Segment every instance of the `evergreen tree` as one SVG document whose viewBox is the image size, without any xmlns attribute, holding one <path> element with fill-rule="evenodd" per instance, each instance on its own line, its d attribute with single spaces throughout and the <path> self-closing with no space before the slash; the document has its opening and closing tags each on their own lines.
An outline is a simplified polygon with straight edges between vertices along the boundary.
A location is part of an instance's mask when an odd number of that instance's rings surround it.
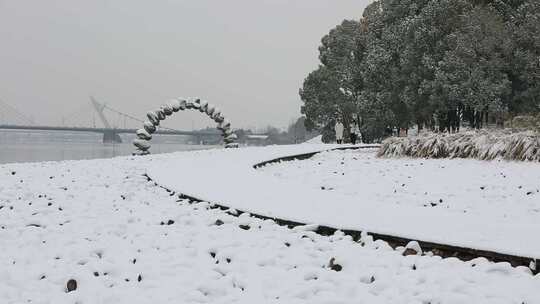
<svg viewBox="0 0 540 304">
<path fill-rule="evenodd" d="M 346 20 L 323 38 L 319 49 L 321 66 L 307 77 L 300 94 L 304 103 L 302 111 L 306 116 L 306 125 L 330 132 L 336 119 L 341 119 L 347 127 L 353 119 L 359 122 L 363 137 L 369 141 L 381 138 L 387 129 L 408 128 L 413 124 L 443 131 L 459 131 L 461 120 L 467 120 L 472 127 L 482 127 L 489 117 L 501 118 L 506 114 L 511 116 L 540 112 L 540 2 L 536 0 L 378 0 L 367 6 L 359 22 Z"/>
</svg>

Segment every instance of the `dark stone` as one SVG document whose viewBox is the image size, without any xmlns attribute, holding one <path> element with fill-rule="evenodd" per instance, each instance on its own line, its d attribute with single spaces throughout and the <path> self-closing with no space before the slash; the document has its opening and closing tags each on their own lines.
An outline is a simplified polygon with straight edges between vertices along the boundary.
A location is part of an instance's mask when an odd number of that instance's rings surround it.
<svg viewBox="0 0 540 304">
<path fill-rule="evenodd" d="M 220 226 L 224 224 L 225 223 L 221 220 L 220 219 L 216 220 L 214 224 L 217 226 Z"/>
<path fill-rule="evenodd" d="M 404 256 L 417 255 L 418 253 L 417 251 L 411 248 L 407 248 L 402 254 Z"/>
<path fill-rule="evenodd" d="M 174 220 L 168 220 L 167 225 L 171 225 L 175 223 Z"/>
<path fill-rule="evenodd" d="M 139 273 L 137 280 L 139 282 L 141 282 L 142 281 L 142 277 Z"/>
<path fill-rule="evenodd" d="M 335 258 L 331 258 L 329 262 L 329 265 L 328 265 L 330 269 L 334 271 L 339 272 L 341 271 L 343 267 L 339 264 L 336 264 L 335 262 Z"/>
<path fill-rule="evenodd" d="M 249 230 L 250 228 L 250 226 L 248 225 L 239 225 L 239 229 L 240 228 L 244 230 Z"/>
<path fill-rule="evenodd" d="M 77 281 L 73 279 L 70 279 L 67 283 L 67 292 L 75 291 L 77 288 Z"/>
<path fill-rule="evenodd" d="M 94 272 L 93 274 L 96 278 L 97 276 L 98 278 L 99 274 L 98 272 Z"/>
<path fill-rule="evenodd" d="M 290 247 L 292 245 L 290 243 L 286 242 L 284 243 L 286 247 Z"/>
<path fill-rule="evenodd" d="M 210 252 L 211 257 L 214 258 L 216 257 L 216 253 L 214 252 Z"/>
<path fill-rule="evenodd" d="M 16 173 L 17 172 L 13 171 L 12 170 L 11 175 L 15 175 Z"/>
</svg>

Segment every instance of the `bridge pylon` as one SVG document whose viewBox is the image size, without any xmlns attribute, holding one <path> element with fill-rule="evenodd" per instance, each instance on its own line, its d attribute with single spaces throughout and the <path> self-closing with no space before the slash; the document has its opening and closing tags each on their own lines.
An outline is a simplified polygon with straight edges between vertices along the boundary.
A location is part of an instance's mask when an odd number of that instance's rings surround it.
<svg viewBox="0 0 540 304">
<path fill-rule="evenodd" d="M 118 133 L 113 129 L 109 129 L 103 132 L 103 143 L 122 143 L 122 140 Z"/>
<path fill-rule="evenodd" d="M 104 131 L 103 136 L 103 143 L 122 143 L 122 139 L 119 135 L 111 125 L 104 114 L 105 104 L 102 104 L 97 101 L 93 96 L 90 96 L 90 99 L 95 111 L 98 115 L 104 126 L 107 130 Z"/>
</svg>

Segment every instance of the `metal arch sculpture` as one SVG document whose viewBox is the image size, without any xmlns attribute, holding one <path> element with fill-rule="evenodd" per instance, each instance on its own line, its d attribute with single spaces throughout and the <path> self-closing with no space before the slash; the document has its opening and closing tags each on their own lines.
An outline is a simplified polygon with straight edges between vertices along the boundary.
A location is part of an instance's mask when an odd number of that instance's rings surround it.
<svg viewBox="0 0 540 304">
<path fill-rule="evenodd" d="M 223 139 L 225 144 L 225 148 L 236 148 L 239 146 L 236 142 L 237 136 L 232 132 L 230 122 L 226 120 L 220 110 L 206 101 L 197 98 L 193 99 L 175 98 L 155 111 L 151 111 L 147 113 L 147 119 L 143 124 L 143 128 L 136 131 L 137 138 L 132 142 L 137 149 L 134 154 L 139 155 L 143 155 L 150 154 L 149 150 L 151 146 L 150 141 L 152 139 L 152 135 L 157 129 L 161 121 L 166 119 L 166 117 L 171 115 L 175 112 L 191 109 L 192 110 L 197 110 L 207 115 L 218 124 L 217 127 L 222 133 Z"/>
</svg>

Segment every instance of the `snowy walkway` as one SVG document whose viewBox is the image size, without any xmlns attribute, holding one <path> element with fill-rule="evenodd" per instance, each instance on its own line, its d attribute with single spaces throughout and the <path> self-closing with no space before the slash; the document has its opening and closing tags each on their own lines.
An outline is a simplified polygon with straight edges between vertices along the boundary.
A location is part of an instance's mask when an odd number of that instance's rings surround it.
<svg viewBox="0 0 540 304">
<path fill-rule="evenodd" d="M 147 167 L 162 167 L 173 163 L 175 176 L 185 183 L 177 187 L 186 189 L 213 181 L 246 191 L 246 185 L 228 182 L 246 172 L 252 172 L 254 178 L 267 177 L 272 180 L 269 172 L 253 172 L 241 165 L 282 154 L 309 152 L 310 147 L 277 150 L 253 149 L 249 151 L 260 153 L 241 162 L 240 151 L 191 152 L 135 158 L 130 157 L 100 160 L 0 165 L 0 304 L 36 303 L 41 304 L 234 303 L 335 304 L 358 303 L 404 304 L 419 303 L 476 303 L 481 304 L 540 303 L 540 276 L 532 276 L 527 268 L 512 268 L 506 263 L 489 263 L 484 259 L 462 262 L 454 258 L 443 259 L 431 256 L 404 256 L 384 242 L 365 237 L 360 244 L 339 233 L 327 238 L 309 231 L 293 230 L 243 215 L 235 217 L 204 204 L 189 204 L 143 178 Z M 234 168 L 232 172 L 212 172 L 207 176 L 197 175 L 190 179 L 182 178 L 195 172 L 193 166 L 202 165 L 195 159 L 204 155 L 216 161 L 215 169 Z M 216 163 L 223 152 L 231 162 L 224 168 Z M 77 282 L 77 289 L 67 294 L 66 285 L 71 278 Z M 341 271 L 332 270 L 327 266 L 332 258 L 342 267 Z M 223 186 L 216 185 L 203 192 L 192 190 L 197 195 L 218 190 Z"/>
<path fill-rule="evenodd" d="M 253 148 L 223 151 L 203 151 L 181 155 L 165 162 L 156 162 L 148 167 L 148 173 L 153 180 L 166 187 L 205 201 L 217 203 L 244 211 L 292 221 L 322 225 L 343 229 L 357 230 L 396 236 L 405 238 L 534 258 L 540 257 L 540 242 L 534 242 L 540 230 L 540 204 L 536 202 L 536 207 L 518 216 L 508 216 L 498 210 L 497 201 L 478 212 L 468 212 L 460 209 L 436 208 L 425 208 L 426 197 L 412 196 L 401 192 L 397 194 L 402 200 L 417 203 L 388 203 L 386 194 L 390 188 L 394 189 L 395 185 L 386 183 L 394 176 L 402 175 L 392 166 L 376 167 L 380 171 L 385 171 L 389 177 L 385 179 L 378 178 L 376 172 L 366 171 L 363 180 L 372 183 L 357 182 L 356 187 L 361 191 L 356 195 L 349 195 L 335 191 L 323 191 L 308 184 L 302 179 L 284 179 L 253 169 L 253 165 L 263 161 L 287 155 L 293 155 L 324 148 L 313 146 L 281 146 L 279 147 Z M 439 189 L 461 180 L 472 183 L 473 187 L 490 187 L 490 184 L 477 185 L 486 181 L 474 180 L 474 176 L 484 173 L 489 174 L 507 172 L 512 176 L 506 182 L 518 183 L 525 182 L 540 183 L 540 164 L 468 161 L 469 171 L 461 164 L 456 171 L 451 169 L 453 162 L 457 164 L 460 160 L 445 160 L 450 175 L 440 175 L 438 180 L 420 180 Z M 440 169 L 441 164 L 437 161 L 420 161 L 411 163 L 426 163 L 425 169 L 421 169 L 420 165 L 407 171 L 414 178 L 415 171 Z M 528 198 L 539 198 L 535 190 Z M 464 192 L 456 193 L 449 192 L 448 195 L 465 195 Z M 408 161 L 393 160 L 404 165 Z M 379 160 L 360 159 L 373 163 Z M 282 170 L 287 174 L 287 166 L 282 166 Z M 410 183 L 407 179 L 401 180 L 405 183 Z M 389 164 L 385 159 L 380 163 Z M 519 172 L 521 179 L 514 179 L 518 176 Z M 521 205 L 516 210 L 523 210 Z"/>
</svg>

